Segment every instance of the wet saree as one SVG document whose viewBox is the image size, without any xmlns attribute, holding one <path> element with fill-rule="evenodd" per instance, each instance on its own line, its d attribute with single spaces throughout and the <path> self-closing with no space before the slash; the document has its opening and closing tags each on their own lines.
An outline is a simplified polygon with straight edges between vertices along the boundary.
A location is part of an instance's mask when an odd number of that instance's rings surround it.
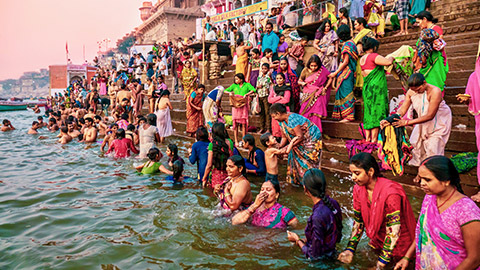
<svg viewBox="0 0 480 270">
<path fill-rule="evenodd" d="M 318 71 L 312 73 L 305 69 L 302 73 L 301 77 L 305 76 L 306 78 L 304 80 L 306 84 L 303 89 L 301 96 L 301 105 L 299 114 L 300 114 L 307 118 L 319 128 L 321 132 L 323 131 L 322 126 L 321 119 L 327 117 L 327 110 L 328 102 L 330 98 L 330 93 L 331 89 L 330 87 L 324 91 L 324 87 L 328 80 L 328 76 L 330 73 L 326 68 L 322 66 Z"/>
<path fill-rule="evenodd" d="M 184 67 L 181 72 L 183 89 L 184 90 L 185 98 L 188 98 L 192 92 L 193 91 L 197 88 L 196 82 L 197 74 L 196 70 L 193 67 L 189 68 Z"/>
<path fill-rule="evenodd" d="M 280 127 L 282 131 L 282 136 L 286 138 L 288 142 L 289 142 L 296 137 L 294 130 L 298 125 L 301 129 L 304 136 L 303 141 L 299 144 L 296 145 L 288 155 L 287 176 L 286 175 L 287 182 L 298 185 L 303 185 L 302 181 L 304 173 L 311 168 L 320 168 L 322 145 L 322 136 L 318 127 L 305 117 L 295 113 L 289 113 L 288 121 L 280 122 Z"/>
<path fill-rule="evenodd" d="M 195 133 L 200 126 L 202 126 L 204 121 L 203 118 L 202 104 L 204 99 L 204 95 L 197 95 L 196 92 L 192 92 L 192 93 L 187 100 L 187 108 L 186 113 L 187 123 L 187 127 L 186 129 L 187 133 Z M 199 110 L 193 107 L 193 106 L 201 108 Z"/>
<path fill-rule="evenodd" d="M 251 224 L 255 226 L 269 228 L 286 229 L 289 223 L 295 216 L 293 212 L 289 209 L 281 205 L 277 202 L 271 207 L 267 209 L 260 210 L 256 210 L 254 214 L 250 217 L 252 218 Z"/>
<path fill-rule="evenodd" d="M 327 51 L 323 52 L 318 52 L 318 56 L 319 56 L 324 66 L 329 72 L 333 72 L 337 70 L 338 66 L 338 60 L 337 56 L 334 56 L 336 48 L 335 43 L 339 39 L 335 31 L 331 30 L 327 34 L 323 34 L 323 36 L 317 32 L 316 37 L 319 41 L 318 47 Z"/>
<path fill-rule="evenodd" d="M 480 210 L 472 200 L 467 197 L 462 198 L 453 204 L 440 214 L 437 205 L 437 199 L 435 195 L 426 195 L 423 202 L 416 229 L 416 269 L 430 269 L 434 270 L 445 269 L 454 269 L 466 258 L 467 253 L 462 235 L 461 227 L 466 224 L 472 222 L 480 222 Z"/>
<path fill-rule="evenodd" d="M 347 41 L 344 45 L 342 49 L 342 56 L 347 53 L 349 57 L 349 62 L 347 67 L 342 70 L 337 76 L 337 89 L 335 97 L 335 103 L 332 116 L 335 119 L 346 119 L 352 121 L 354 120 L 354 108 L 355 98 L 353 92 L 354 85 L 355 79 L 355 72 L 357 64 L 358 57 L 358 53 L 356 45 L 351 41 Z"/>
<path fill-rule="evenodd" d="M 378 66 L 370 72 L 364 79 L 364 84 L 362 93 L 364 105 L 363 107 L 364 109 L 364 128 L 367 130 L 380 127 L 380 121 L 386 118 L 388 114 L 389 108 L 389 102 L 388 95 L 387 82 L 385 72 L 383 66 Z"/>
</svg>

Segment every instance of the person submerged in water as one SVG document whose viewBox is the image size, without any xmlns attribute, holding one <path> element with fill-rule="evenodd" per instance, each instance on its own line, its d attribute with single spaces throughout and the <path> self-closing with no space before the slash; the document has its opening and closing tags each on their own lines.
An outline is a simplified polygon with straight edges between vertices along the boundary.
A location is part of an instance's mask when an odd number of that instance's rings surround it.
<svg viewBox="0 0 480 270">
<path fill-rule="evenodd" d="M 49 122 L 47 126 L 48 130 L 50 130 L 52 132 L 56 132 L 59 128 L 57 124 L 57 120 L 53 117 L 52 116 L 49 120 Z"/>
<path fill-rule="evenodd" d="M 31 128 L 28 130 L 28 134 L 38 134 L 39 124 L 37 121 L 33 121 L 32 124 Z"/>
<path fill-rule="evenodd" d="M 37 120 L 39 124 L 40 128 L 46 127 L 47 125 L 48 124 L 43 121 L 43 117 L 42 116 L 38 116 L 37 119 Z"/>
<path fill-rule="evenodd" d="M 101 147 L 101 151 L 103 152 L 105 148 L 106 145 L 110 146 L 112 143 L 116 138 L 116 133 L 119 127 L 118 128 L 118 124 L 114 123 L 110 126 L 110 128 L 111 129 L 107 130 L 107 134 L 102 143 Z"/>
<path fill-rule="evenodd" d="M 135 147 L 130 139 L 125 138 L 125 130 L 123 129 L 118 129 L 116 133 L 116 138 L 109 146 L 109 148 L 106 154 L 112 153 L 110 152 L 114 151 L 115 152 L 114 157 L 117 158 L 125 158 L 131 156 L 130 152 L 132 152 L 136 154 L 140 153 L 139 152 Z"/>
<path fill-rule="evenodd" d="M 152 147 L 147 154 L 149 161 L 141 165 L 136 167 L 137 171 L 141 172 L 143 174 L 152 174 L 160 172 L 166 174 L 173 175 L 173 172 L 167 169 L 164 165 L 160 163 L 160 160 L 163 156 L 159 149 L 155 147 Z"/>
<path fill-rule="evenodd" d="M 58 137 L 61 138 L 58 141 L 59 143 L 64 144 L 69 143 L 73 138 L 68 133 L 68 129 L 67 127 L 63 127 L 60 129 L 60 133 Z"/>
<path fill-rule="evenodd" d="M 3 122 L 3 126 L 1 127 L 1 131 L 3 132 L 15 130 L 15 129 L 12 125 L 10 121 L 8 119 L 4 119 Z"/>
</svg>

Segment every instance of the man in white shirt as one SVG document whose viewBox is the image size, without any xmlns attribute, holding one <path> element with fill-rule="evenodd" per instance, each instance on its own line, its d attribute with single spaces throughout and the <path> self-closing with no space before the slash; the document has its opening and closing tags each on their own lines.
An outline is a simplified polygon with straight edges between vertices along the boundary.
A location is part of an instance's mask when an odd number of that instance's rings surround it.
<svg viewBox="0 0 480 270">
<path fill-rule="evenodd" d="M 217 41 L 217 29 L 216 27 L 212 27 L 210 32 L 208 32 L 205 38 L 208 41 Z"/>
<path fill-rule="evenodd" d="M 248 38 L 249 34 L 251 30 L 249 25 L 245 22 L 245 18 L 242 18 L 240 21 L 239 31 L 242 32 L 244 39 Z"/>
</svg>

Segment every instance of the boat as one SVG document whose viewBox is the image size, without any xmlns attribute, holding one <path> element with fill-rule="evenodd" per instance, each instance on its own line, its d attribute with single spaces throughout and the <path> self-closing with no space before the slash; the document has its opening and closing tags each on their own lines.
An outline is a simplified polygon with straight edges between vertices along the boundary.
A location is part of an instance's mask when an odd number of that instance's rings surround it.
<svg viewBox="0 0 480 270">
<path fill-rule="evenodd" d="M 26 110 L 27 108 L 28 103 L 27 103 L 20 101 L 13 101 L 9 100 L 7 101 L 0 101 L 0 111 L 7 111 L 22 110 Z"/>
</svg>

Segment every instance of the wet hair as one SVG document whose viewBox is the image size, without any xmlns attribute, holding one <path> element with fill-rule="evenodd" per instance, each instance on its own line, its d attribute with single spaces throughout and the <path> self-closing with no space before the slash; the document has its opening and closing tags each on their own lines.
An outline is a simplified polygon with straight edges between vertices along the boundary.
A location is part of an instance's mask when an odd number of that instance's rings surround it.
<svg viewBox="0 0 480 270">
<path fill-rule="evenodd" d="M 274 103 L 270 108 L 270 114 L 273 114 L 278 113 L 283 114 L 287 113 L 287 110 L 285 105 L 280 103 Z"/>
<path fill-rule="evenodd" d="M 417 87 L 422 86 L 425 82 L 425 78 L 423 74 L 419 73 L 414 73 L 409 77 L 407 82 L 409 87 Z"/>
<path fill-rule="evenodd" d="M 129 114 L 128 113 L 124 113 L 121 115 L 121 119 L 126 120 L 128 120 L 129 116 Z"/>
<path fill-rule="evenodd" d="M 260 141 L 263 146 L 268 147 L 267 143 L 269 140 L 270 136 L 271 136 L 273 135 L 269 132 L 267 132 L 263 134 L 260 137 Z"/>
<path fill-rule="evenodd" d="M 110 128 L 117 127 L 118 129 L 118 124 L 116 123 L 114 123 L 110 125 Z"/>
<path fill-rule="evenodd" d="M 252 134 L 247 134 L 243 137 L 243 141 L 247 142 L 249 145 L 253 147 L 253 148 L 248 154 L 248 161 L 253 164 L 255 159 L 255 152 L 258 148 L 257 149 L 255 139 Z"/>
<path fill-rule="evenodd" d="M 361 168 L 367 172 L 372 168 L 374 169 L 374 173 L 373 177 L 381 177 L 379 166 L 377 162 L 374 157 L 370 154 L 365 152 L 361 152 L 353 156 L 350 160 L 350 164 L 352 164 L 359 168 Z"/>
<path fill-rule="evenodd" d="M 196 140 L 198 141 L 209 142 L 209 135 L 207 129 L 204 127 L 202 126 L 198 128 L 196 132 Z"/>
<path fill-rule="evenodd" d="M 183 172 L 184 169 L 183 164 L 180 160 L 175 160 L 172 165 L 173 177 L 174 181 L 178 182 L 181 176 L 182 176 Z"/>
<path fill-rule="evenodd" d="M 125 130 L 123 128 L 119 128 L 116 132 L 116 139 L 121 139 L 125 138 Z"/>
<path fill-rule="evenodd" d="M 245 175 L 246 173 L 246 167 L 244 158 L 238 155 L 234 155 L 230 157 L 229 156 L 228 160 L 231 160 L 237 168 L 238 167 L 242 167 L 241 172 L 242 175 Z"/>
<path fill-rule="evenodd" d="M 307 63 L 306 67 L 309 68 L 310 64 L 314 62 L 317 64 L 319 70 L 322 66 L 322 62 L 318 55 L 314 54 L 309 58 L 309 59 Z"/>
<path fill-rule="evenodd" d="M 39 116 L 38 115 L 37 120 L 43 120 L 43 117 L 41 116 Z"/>
<path fill-rule="evenodd" d="M 273 53 L 272 49 L 268 48 L 267 47 L 264 51 L 264 55 L 266 55 L 268 53 Z"/>
<path fill-rule="evenodd" d="M 167 90 L 163 90 L 160 95 L 160 99 L 161 98 L 165 96 L 167 96 L 167 98 L 170 94 L 171 93 Z"/>
<path fill-rule="evenodd" d="M 325 19 L 327 20 L 324 20 L 322 24 L 321 24 L 317 30 L 320 35 L 318 38 L 318 40 L 321 40 L 323 38 L 326 26 L 328 23 L 330 26 L 330 30 L 333 30 L 332 24 L 330 20 L 329 19 Z"/>
<path fill-rule="evenodd" d="M 360 17 L 358 18 L 355 19 L 355 21 L 359 24 L 364 26 L 362 27 L 368 28 L 368 24 L 366 20 L 364 19 L 366 18 Z"/>
<path fill-rule="evenodd" d="M 148 114 L 146 118 L 147 119 L 143 118 L 149 125 L 156 126 L 157 118 L 158 117 L 154 114 Z M 140 117 L 139 120 L 142 120 Z"/>
<path fill-rule="evenodd" d="M 63 128 L 62 126 L 61 130 L 60 128 L 61 132 L 66 133 L 68 133 L 68 128 L 64 126 Z"/>
<path fill-rule="evenodd" d="M 179 159 L 178 152 L 178 147 L 174 144 L 168 144 L 167 148 L 169 149 L 173 156 L 168 160 L 173 162 Z"/>
<path fill-rule="evenodd" d="M 54 124 L 58 123 L 57 122 L 55 118 L 54 117 L 50 117 L 52 118 L 49 118 L 49 122 L 52 122 Z M 4 125 L 5 123 L 6 118 L 4 121 Z"/>
<path fill-rule="evenodd" d="M 236 76 L 234 77 L 236 77 L 242 81 L 244 84 L 245 82 L 245 77 L 243 73 L 238 73 L 234 75 Z"/>
<path fill-rule="evenodd" d="M 212 147 L 213 155 L 213 166 L 219 170 L 226 170 L 226 163 L 227 159 L 230 155 L 230 150 L 228 145 L 225 141 L 227 137 L 225 127 L 223 123 L 215 123 L 212 127 L 212 141 L 213 149 Z"/>
<path fill-rule="evenodd" d="M 336 33 L 340 40 L 345 41 L 350 40 L 351 38 L 351 31 L 349 26 L 345 25 L 340 25 L 337 30 Z"/>
<path fill-rule="evenodd" d="M 380 44 L 380 42 L 373 38 L 365 36 L 362 40 L 361 42 L 363 46 L 363 50 L 366 51 L 372 49 L 375 53 L 378 49 Z"/>
<path fill-rule="evenodd" d="M 260 53 L 259 49 L 255 48 L 251 50 L 251 52 L 256 54 L 259 55 L 260 55 Z"/>
<path fill-rule="evenodd" d="M 425 10 L 420 12 L 416 15 L 417 20 L 418 19 L 423 20 L 425 18 L 426 20 L 435 24 L 438 23 L 438 19 L 433 17 L 433 15 L 428 11 Z"/>
<path fill-rule="evenodd" d="M 133 124 L 129 124 L 127 127 L 127 130 L 130 131 L 135 131 L 135 126 Z"/>
<path fill-rule="evenodd" d="M 270 69 L 270 67 L 269 63 L 266 63 L 262 64 L 262 67 L 267 67 L 265 68 Z"/>
<path fill-rule="evenodd" d="M 5 125 L 9 123 L 9 120 L 8 119 L 4 119 L 3 122 L 4 126 Z"/>
<path fill-rule="evenodd" d="M 95 115 L 94 118 L 95 119 L 101 120 L 102 119 L 101 116 L 97 115 Z"/>
<path fill-rule="evenodd" d="M 151 161 L 154 161 L 160 153 L 160 151 L 157 147 L 153 147 L 148 151 L 147 156 Z"/>
<path fill-rule="evenodd" d="M 443 182 L 450 181 L 450 185 L 451 184 L 456 187 L 457 191 L 464 194 L 463 190 L 460 183 L 460 178 L 459 174 L 452 161 L 449 158 L 439 155 L 429 157 L 422 162 L 420 166 L 425 166 L 438 180 Z"/>
<path fill-rule="evenodd" d="M 281 76 L 283 79 L 285 84 L 285 82 L 286 78 L 284 73 L 283 72 L 279 72 L 275 75 L 277 76 Z"/>
<path fill-rule="evenodd" d="M 342 230 L 343 228 L 341 211 L 337 210 L 332 203 L 331 199 L 326 195 L 326 188 L 327 184 L 324 173 L 320 169 L 312 168 L 305 172 L 303 178 L 303 182 L 306 190 L 313 196 L 322 200 L 325 206 L 326 206 L 331 210 L 334 215 L 335 220 L 337 227 L 337 240 L 336 238 L 337 243 L 341 241 L 342 235 Z"/>
</svg>

